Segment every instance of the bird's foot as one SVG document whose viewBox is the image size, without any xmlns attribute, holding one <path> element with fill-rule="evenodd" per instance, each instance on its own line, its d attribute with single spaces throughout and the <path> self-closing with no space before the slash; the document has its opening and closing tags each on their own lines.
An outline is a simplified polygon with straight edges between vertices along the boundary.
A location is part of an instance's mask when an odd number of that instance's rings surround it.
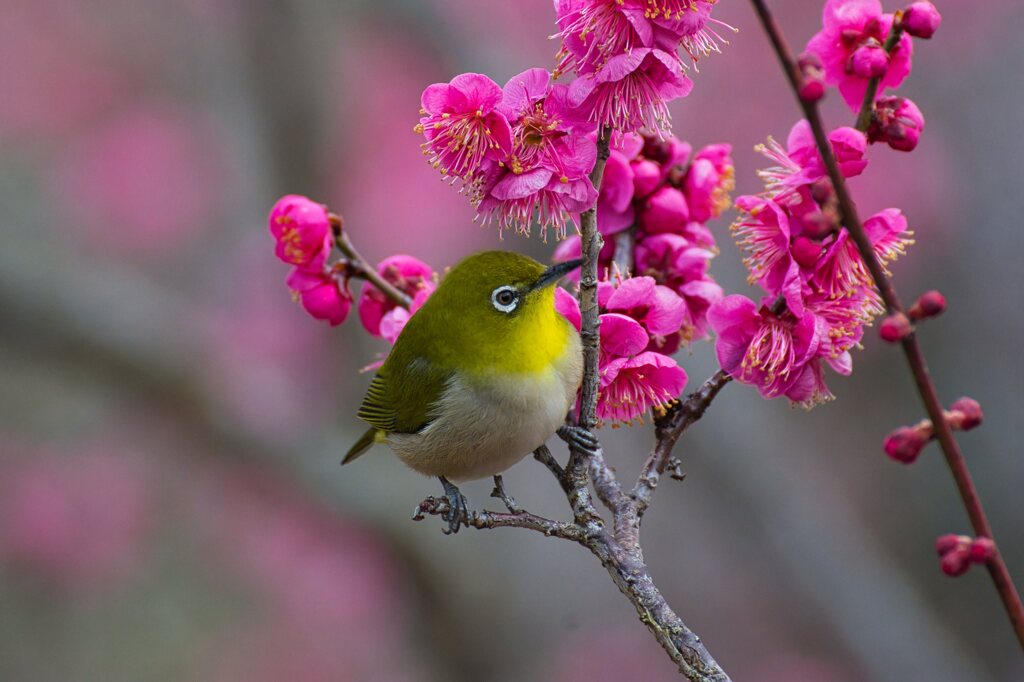
<svg viewBox="0 0 1024 682">
<path fill-rule="evenodd" d="M 593 454 L 600 450 L 600 443 L 597 437 L 589 430 L 576 425 L 562 425 L 557 431 L 557 435 L 570 446 L 589 454 Z"/>
<path fill-rule="evenodd" d="M 444 530 L 445 534 L 453 534 L 458 532 L 460 526 L 469 526 L 469 517 L 467 501 L 465 497 L 458 488 L 444 477 L 439 477 L 445 491 L 445 497 L 448 502 L 448 508 L 446 512 L 441 515 L 442 519 L 448 523 L 448 528 Z"/>
<path fill-rule="evenodd" d="M 518 514 L 522 513 L 522 509 L 517 504 L 514 498 L 507 494 L 504 487 L 503 480 L 501 475 L 494 475 L 494 487 L 490 496 L 501 500 L 511 514 Z"/>
</svg>

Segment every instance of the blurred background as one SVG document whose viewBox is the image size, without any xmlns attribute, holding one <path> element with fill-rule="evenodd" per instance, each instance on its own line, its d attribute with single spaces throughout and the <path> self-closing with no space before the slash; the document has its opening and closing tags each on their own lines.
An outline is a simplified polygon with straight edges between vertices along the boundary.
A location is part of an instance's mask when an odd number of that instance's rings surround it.
<svg viewBox="0 0 1024 682">
<path fill-rule="evenodd" d="M 0 461 L 0 680 L 354 680 L 410 682 L 674 680 L 674 670 L 595 560 L 582 549 L 522 530 L 440 534 L 441 521 L 409 522 L 414 504 L 440 486 L 407 470 L 382 448 L 342 471 L 338 458 L 362 429 L 353 414 L 370 377 L 356 372 L 387 349 L 352 322 L 334 330 L 310 319 L 290 299 L 264 221 L 275 198 L 290 191 L 316 197 L 344 215 L 354 241 L 372 261 L 406 251 L 441 269 L 473 251 L 498 245 L 495 233 L 472 224 L 472 210 L 425 163 L 412 130 L 422 87 L 472 69 L 501 82 L 529 66 L 553 65 L 551 0 L 390 0 L 286 2 L 282 0 L 7 0 L 0 5 Z M 931 545 L 939 533 L 970 531 L 950 477 L 935 448 L 909 469 L 887 460 L 880 447 L 886 432 L 923 414 L 899 355 L 869 334 L 852 378 L 830 381 L 838 400 L 807 413 L 731 385 L 679 446 L 688 479 L 664 485 L 643 525 L 647 560 L 668 599 L 737 682 L 1024 681 L 1024 661 L 986 574 L 977 568 L 955 582 L 941 574 Z M 918 243 L 896 267 L 896 282 L 907 301 L 929 287 L 945 292 L 951 307 L 922 337 L 946 405 L 963 393 L 981 400 L 988 421 L 961 439 L 1010 567 L 1024 586 L 1024 461 L 1014 429 L 1021 423 L 1022 229 L 1018 201 L 1024 168 L 1021 3 L 1000 1 L 938 3 L 946 21 L 934 41 L 916 43 L 915 70 L 902 90 L 926 112 L 928 127 L 914 155 L 872 148 L 872 167 L 852 184 L 864 214 L 893 205 L 907 212 Z M 798 112 L 747 2 L 722 0 L 714 16 L 739 29 L 721 55 L 701 61 L 694 94 L 674 106 L 675 133 L 698 146 L 723 140 L 735 146 L 738 192 L 757 192 L 755 145 L 769 135 L 784 139 Z M 568 510 L 547 470 L 528 460 L 507 473 L 507 487 L 528 509 L 562 518 Z M 625 475 L 636 471 L 652 437 L 647 427 L 603 432 L 611 461 Z M 818 29 L 821 2 L 776 0 L 772 5 L 797 50 Z M 728 292 L 749 293 L 725 217 L 714 226 L 723 251 L 712 271 Z M 681 357 L 694 385 L 716 369 L 708 343 Z M 555 245 L 509 237 L 501 246 L 547 258 Z M 853 117 L 833 95 L 825 107 L 830 126 L 850 125 Z M 493 507 L 488 481 L 464 487 L 472 505 Z"/>
</svg>

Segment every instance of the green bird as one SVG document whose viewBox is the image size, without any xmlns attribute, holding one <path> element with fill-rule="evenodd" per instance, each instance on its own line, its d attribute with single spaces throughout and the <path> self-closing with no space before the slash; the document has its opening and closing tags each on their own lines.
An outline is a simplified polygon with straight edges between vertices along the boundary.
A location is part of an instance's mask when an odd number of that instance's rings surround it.
<svg viewBox="0 0 1024 682">
<path fill-rule="evenodd" d="M 467 520 L 466 500 L 453 483 L 493 476 L 500 485 L 500 474 L 544 443 L 562 424 L 575 399 L 582 379 L 583 367 L 580 336 L 571 323 L 554 309 L 554 288 L 558 281 L 581 264 L 579 259 L 547 267 L 526 256 L 510 252 L 490 251 L 472 255 L 453 267 L 421 309 L 411 317 L 371 383 L 357 416 L 372 425 L 344 456 L 343 465 L 357 458 L 375 443 L 386 443 L 410 468 L 441 480 L 450 506 L 444 518 L 453 533 Z"/>
</svg>

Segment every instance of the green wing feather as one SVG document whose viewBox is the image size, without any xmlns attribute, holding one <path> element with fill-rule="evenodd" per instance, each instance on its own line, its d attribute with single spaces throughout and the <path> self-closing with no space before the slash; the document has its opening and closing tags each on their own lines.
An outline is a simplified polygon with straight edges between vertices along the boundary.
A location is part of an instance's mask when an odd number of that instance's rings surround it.
<svg viewBox="0 0 1024 682">
<path fill-rule="evenodd" d="M 388 360 L 372 381 L 359 410 L 357 416 L 381 431 L 388 433 L 415 433 L 425 427 L 435 417 L 432 408 L 443 392 L 451 374 L 423 356 L 417 356 L 404 363 L 401 357 L 395 357 L 396 351 L 402 351 L 397 345 Z"/>
</svg>

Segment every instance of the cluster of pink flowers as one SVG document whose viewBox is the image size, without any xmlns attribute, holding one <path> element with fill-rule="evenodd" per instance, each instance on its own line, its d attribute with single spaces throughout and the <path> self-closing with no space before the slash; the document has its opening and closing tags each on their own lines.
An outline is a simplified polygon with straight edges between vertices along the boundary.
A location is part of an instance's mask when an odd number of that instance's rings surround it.
<svg viewBox="0 0 1024 682">
<path fill-rule="evenodd" d="M 680 396 L 687 383 L 687 374 L 670 355 L 678 346 L 679 331 L 687 314 L 686 302 L 668 287 L 656 283 L 652 277 L 640 276 L 599 282 L 598 291 L 601 336 L 600 340 L 598 418 L 616 425 L 641 421 L 648 409 L 660 414 Z M 563 289 L 556 289 L 556 308 L 580 330 L 581 316 L 577 299 Z"/>
<path fill-rule="evenodd" d="M 762 151 L 779 165 L 762 172 L 767 188 L 763 195 L 738 197 L 736 204 L 741 214 L 732 228 L 740 246 L 746 251 L 751 283 L 759 284 L 767 294 L 758 304 L 740 295 L 729 296 L 711 307 L 709 319 L 718 336 L 716 348 L 722 368 L 739 381 L 755 385 L 766 399 L 784 396 L 807 407 L 832 398 L 824 380 L 822 361 L 844 376 L 852 371 L 851 349 L 859 344 L 865 327 L 883 310 L 866 266 L 845 228 L 839 227 L 834 195 L 806 120 L 795 124 L 785 149 L 772 140 Z M 864 221 L 879 260 L 885 263 L 895 259 L 909 242 L 906 220 L 898 209 L 887 209 Z M 853 128 L 841 128 L 828 135 L 843 177 L 859 175 L 866 168 L 866 137 Z"/>
<path fill-rule="evenodd" d="M 330 261 L 335 241 L 331 215 L 326 206 L 300 195 L 286 195 L 275 203 L 268 217 L 268 228 L 275 241 L 275 253 L 279 259 L 293 266 L 285 281 L 295 298 L 313 318 L 326 321 L 332 326 L 340 325 L 347 317 L 352 307 L 353 296 L 349 286 L 352 273 L 351 264 L 344 256 Z M 370 283 L 364 284 L 358 303 L 359 317 L 364 327 L 371 335 L 384 338 L 393 344 L 412 313 L 419 309 L 436 287 L 438 277 L 431 267 L 412 256 L 394 255 L 378 264 L 377 271 L 382 278 L 411 299 L 410 309 L 398 305 Z"/>
<path fill-rule="evenodd" d="M 351 308 L 352 298 L 346 277 L 327 262 L 333 244 L 332 231 L 326 206 L 299 195 L 285 195 L 274 204 L 268 217 L 268 228 L 276 242 L 275 253 L 279 259 L 293 266 L 286 280 L 286 284 L 305 310 L 315 318 L 327 321 L 332 326 L 337 326 L 345 320 Z"/>
<path fill-rule="evenodd" d="M 766 190 L 760 195 L 738 197 L 736 204 L 741 214 L 731 228 L 746 256 L 750 283 L 760 285 L 766 295 L 757 303 L 744 296 L 728 296 L 711 306 L 707 317 L 717 336 L 716 349 L 721 367 L 735 379 L 756 386 L 765 398 L 784 397 L 808 407 L 832 398 L 824 379 L 824 363 L 843 376 L 852 372 L 851 349 L 858 346 L 867 325 L 884 310 L 862 257 L 842 223 L 838 203 L 808 122 L 801 119 L 792 129 L 785 147 L 771 140 L 759 150 L 776 165 L 760 172 Z M 916 147 L 924 117 L 911 101 L 897 97 L 879 97 L 886 87 L 898 87 L 910 72 L 911 36 L 929 37 L 940 22 L 932 4 L 920 1 L 904 12 L 883 15 L 879 0 L 829 0 L 825 6 L 822 31 L 813 37 L 801 62 L 805 80 L 821 71 L 826 84 L 837 86 L 848 105 L 858 111 L 874 79 L 878 84 L 875 102 L 868 101 L 872 115 L 867 133 L 844 126 L 827 135 L 841 175 L 847 179 L 863 173 L 867 165 L 867 143 L 883 141 L 895 149 L 909 151 Z M 897 258 L 911 242 L 904 215 L 892 207 L 867 219 L 863 225 L 880 263 L 884 266 Z M 804 86 L 800 96 L 817 100 L 825 91 Z"/>
<path fill-rule="evenodd" d="M 807 53 L 819 60 L 825 84 L 836 86 L 848 106 L 856 112 L 862 107 L 872 79 L 877 79 L 876 109 L 868 134 L 869 142 L 883 142 L 898 150 L 910 151 L 915 148 L 924 125 L 924 118 L 919 108 L 909 99 L 896 96 L 883 96 L 885 88 L 898 88 L 911 71 L 914 38 L 930 39 L 941 22 L 941 16 L 931 2 L 915 2 L 898 14 L 883 13 L 880 0 L 828 0 L 823 11 L 823 29 L 808 42 Z"/>
<path fill-rule="evenodd" d="M 632 248 L 624 265 L 631 273 L 650 277 L 679 296 L 685 303 L 684 316 L 680 326 L 668 338 L 668 353 L 695 339 L 706 338 L 708 333 L 706 314 L 710 305 L 722 297 L 722 289 L 708 273 L 710 260 L 717 254 L 716 242 L 705 222 L 717 217 L 731 205 L 729 193 L 734 188 L 734 171 L 729 144 L 712 144 L 694 153 L 691 145 L 672 136 L 665 138 L 652 134 L 614 134 L 597 205 L 597 228 L 607 239 L 600 257 L 599 277 L 609 279 L 618 235 L 628 230 Z M 563 261 L 580 256 L 580 237 L 571 237 L 556 248 L 555 261 Z"/>
<path fill-rule="evenodd" d="M 512 77 L 503 88 L 483 74 L 466 73 L 425 88 L 421 100 L 421 118 L 414 130 L 425 138 L 422 147 L 430 162 L 444 176 L 461 183 L 482 222 L 528 235 L 535 219 L 544 238 L 550 227 L 562 239 L 572 217 L 592 207 L 598 195 L 589 177 L 596 161 L 597 130 L 635 131 L 641 128 L 669 129 L 668 101 L 688 94 L 692 88 L 679 55 L 680 47 L 693 59 L 718 48 L 715 34 L 707 29 L 713 2 L 693 0 L 557 0 L 555 7 L 563 47 L 555 73 L 537 67 Z M 572 69 L 577 77 L 568 84 L 553 83 L 554 78 Z"/>
</svg>

